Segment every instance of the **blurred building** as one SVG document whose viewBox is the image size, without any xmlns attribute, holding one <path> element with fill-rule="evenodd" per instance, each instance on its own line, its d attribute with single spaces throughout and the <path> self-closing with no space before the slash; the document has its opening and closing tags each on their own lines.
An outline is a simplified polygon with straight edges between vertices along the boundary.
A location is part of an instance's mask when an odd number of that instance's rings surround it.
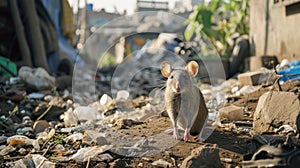
<svg viewBox="0 0 300 168">
<path fill-rule="evenodd" d="M 164 0 L 159 1 L 149 0 L 137 0 L 137 10 L 138 12 L 151 11 L 168 11 L 169 9 L 169 5 L 168 1 Z"/>
<path fill-rule="evenodd" d="M 299 47 L 300 31 L 299 27 L 300 23 L 300 0 L 250 0 L 250 33 L 251 51 L 251 55 L 259 57 L 266 55 L 272 55 L 276 56 L 280 60 L 286 58 L 290 60 L 300 59 L 300 49 Z"/>
</svg>

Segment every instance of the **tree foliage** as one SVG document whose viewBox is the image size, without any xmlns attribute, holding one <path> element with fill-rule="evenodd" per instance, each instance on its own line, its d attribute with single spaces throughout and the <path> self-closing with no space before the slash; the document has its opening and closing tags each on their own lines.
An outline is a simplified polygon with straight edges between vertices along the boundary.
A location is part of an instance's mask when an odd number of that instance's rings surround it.
<svg viewBox="0 0 300 168">
<path fill-rule="evenodd" d="M 197 39 L 201 38 L 201 31 L 206 34 L 206 35 L 212 42 L 221 56 L 230 56 L 232 51 L 233 43 L 232 37 L 235 37 L 246 34 L 249 34 L 249 0 L 226 0 L 228 1 L 220 0 L 213 0 L 209 3 L 206 3 L 198 6 L 190 15 L 186 22 L 187 26 L 184 35 L 187 41 L 189 41 L 193 38 Z"/>
</svg>

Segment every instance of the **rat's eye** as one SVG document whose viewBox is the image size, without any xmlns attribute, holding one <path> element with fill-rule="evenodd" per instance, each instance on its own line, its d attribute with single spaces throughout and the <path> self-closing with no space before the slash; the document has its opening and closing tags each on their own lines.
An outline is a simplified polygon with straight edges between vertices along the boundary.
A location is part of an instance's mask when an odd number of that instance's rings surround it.
<svg viewBox="0 0 300 168">
<path fill-rule="evenodd" d="M 173 75 L 169 77 L 171 78 L 169 79 L 173 79 Z"/>
</svg>

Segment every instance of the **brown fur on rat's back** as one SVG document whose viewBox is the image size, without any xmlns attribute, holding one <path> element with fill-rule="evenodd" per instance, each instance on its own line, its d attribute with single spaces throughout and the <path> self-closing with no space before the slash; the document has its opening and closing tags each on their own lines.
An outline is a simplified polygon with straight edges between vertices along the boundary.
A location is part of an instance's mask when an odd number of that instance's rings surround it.
<svg viewBox="0 0 300 168">
<path fill-rule="evenodd" d="M 201 92 L 199 88 L 200 100 L 198 101 L 200 101 L 198 113 L 197 117 L 191 129 L 191 133 L 192 135 L 196 135 L 200 133 L 203 128 L 204 125 L 207 117 L 208 115 L 208 110 L 206 106 L 202 92 Z"/>
</svg>

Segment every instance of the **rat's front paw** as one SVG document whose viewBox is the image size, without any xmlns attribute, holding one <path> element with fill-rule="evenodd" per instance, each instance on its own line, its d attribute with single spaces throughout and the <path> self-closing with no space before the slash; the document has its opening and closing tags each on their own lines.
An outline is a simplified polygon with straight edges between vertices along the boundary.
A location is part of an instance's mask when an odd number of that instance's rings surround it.
<svg viewBox="0 0 300 168">
<path fill-rule="evenodd" d="M 178 129 L 174 129 L 173 131 L 173 135 L 174 139 L 179 140 L 179 134 Z"/>
</svg>

